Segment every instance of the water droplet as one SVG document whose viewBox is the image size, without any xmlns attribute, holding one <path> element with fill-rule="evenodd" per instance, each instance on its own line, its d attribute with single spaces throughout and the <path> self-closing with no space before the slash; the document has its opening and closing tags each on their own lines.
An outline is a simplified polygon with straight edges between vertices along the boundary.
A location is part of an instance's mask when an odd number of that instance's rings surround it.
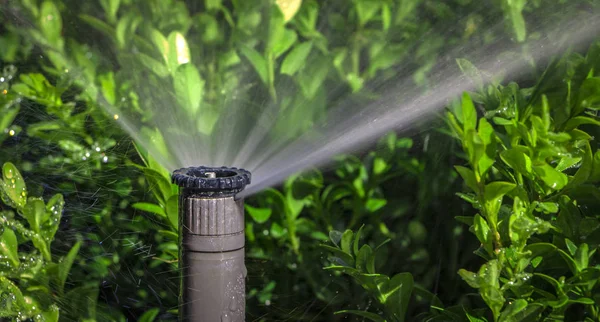
<svg viewBox="0 0 600 322">
<path fill-rule="evenodd" d="M 224 313 L 221 317 L 221 322 L 231 322 L 231 318 L 228 313 Z"/>
<path fill-rule="evenodd" d="M 14 136 L 15 135 L 15 131 L 11 129 L 9 132 L 10 137 L 11 136 Z"/>
<path fill-rule="evenodd" d="M 230 311 L 235 312 L 238 308 L 238 302 L 235 297 L 236 296 L 233 296 L 230 302 L 229 309 Z"/>
<path fill-rule="evenodd" d="M 118 120 L 119 119 L 119 115 L 118 114 L 114 114 L 113 116 L 114 120 Z"/>
</svg>

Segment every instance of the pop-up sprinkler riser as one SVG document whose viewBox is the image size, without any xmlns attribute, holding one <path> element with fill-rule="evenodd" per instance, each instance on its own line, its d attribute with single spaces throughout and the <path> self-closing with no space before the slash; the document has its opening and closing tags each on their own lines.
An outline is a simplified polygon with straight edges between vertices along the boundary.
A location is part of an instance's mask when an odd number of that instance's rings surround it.
<svg viewBox="0 0 600 322">
<path fill-rule="evenodd" d="M 244 208 L 243 199 L 236 199 L 235 195 L 241 191 L 250 183 L 251 175 L 247 170 L 232 168 L 191 167 L 173 171 L 172 181 L 180 187 L 179 213 L 180 260 L 181 288 L 179 314 L 181 321 L 218 322 L 240 322 L 245 320 L 245 285 L 246 269 L 244 263 L 244 248 L 245 244 L 244 225 Z"/>
</svg>

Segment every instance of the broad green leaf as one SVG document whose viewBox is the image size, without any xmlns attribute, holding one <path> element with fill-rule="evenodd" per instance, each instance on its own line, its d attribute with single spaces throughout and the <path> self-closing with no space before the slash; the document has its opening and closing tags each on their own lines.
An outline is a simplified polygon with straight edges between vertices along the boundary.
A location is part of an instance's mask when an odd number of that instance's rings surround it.
<svg viewBox="0 0 600 322">
<path fill-rule="evenodd" d="M 572 179 L 568 183 L 565 187 L 565 189 L 575 188 L 586 182 L 589 178 L 592 173 L 593 169 L 593 157 L 590 142 L 586 140 L 584 147 L 585 154 L 584 154 L 581 165 L 577 171 Z"/>
<path fill-rule="evenodd" d="M 341 250 L 351 255 L 352 251 L 351 247 L 353 239 L 354 234 L 353 231 L 348 229 L 343 233 L 341 241 Z"/>
<path fill-rule="evenodd" d="M 306 64 L 306 60 L 312 48 L 312 43 L 313 42 L 309 41 L 298 44 L 286 57 L 283 62 L 281 66 L 281 73 L 293 76 L 300 68 Z"/>
<path fill-rule="evenodd" d="M 486 214 L 489 218 L 486 218 L 489 222 L 490 225 L 497 225 L 497 215 L 500 209 L 501 203 L 504 195 L 514 189 L 516 185 L 508 182 L 497 181 L 490 183 L 485 186 L 484 195 L 485 202 Z"/>
<path fill-rule="evenodd" d="M 566 175 L 558 171 L 551 166 L 546 163 L 541 164 L 543 165 L 534 165 L 533 168 L 534 172 L 546 185 L 555 190 L 560 190 L 568 183 L 568 179 Z"/>
<path fill-rule="evenodd" d="M 264 84 L 268 84 L 268 75 L 267 62 L 265 58 L 255 50 L 247 46 L 240 47 L 240 51 L 249 61 L 257 73 Z"/>
<path fill-rule="evenodd" d="M 8 197 L 8 200 L 3 200 L 5 203 L 18 209 L 24 208 L 27 198 L 27 192 L 25 183 L 20 173 L 16 167 L 12 163 L 8 162 L 3 165 L 3 179 L 0 183 L 0 187 L 4 193 L 1 195 Z"/>
<path fill-rule="evenodd" d="M 199 73 L 195 66 L 189 63 L 187 63 L 178 67 L 175 72 L 173 81 L 177 100 L 180 107 L 187 111 L 191 117 L 203 117 L 199 112 L 201 106 L 204 89 L 204 82 L 201 78 Z"/>
<path fill-rule="evenodd" d="M 296 42 L 298 37 L 296 32 L 294 30 L 288 29 L 287 28 L 283 31 L 283 35 L 281 40 L 275 44 L 274 43 L 273 51 L 274 57 L 277 58 L 291 48 Z"/>
<path fill-rule="evenodd" d="M 337 257 L 344 263 L 340 263 L 346 266 L 354 266 L 354 258 L 349 254 L 338 248 L 326 245 L 320 245 L 320 247 L 334 254 L 332 255 L 336 257 Z"/>
<path fill-rule="evenodd" d="M 455 166 L 455 168 L 465 182 L 465 183 L 473 192 L 478 193 L 479 189 L 477 181 L 475 175 L 471 169 L 465 167 L 459 166 Z"/>
<path fill-rule="evenodd" d="M 574 256 L 575 264 L 576 262 L 579 271 L 582 271 L 588 268 L 589 262 L 589 248 L 587 244 L 583 243 L 578 247 L 576 252 Z"/>
<path fill-rule="evenodd" d="M 485 118 L 480 118 L 479 123 L 478 130 L 478 134 L 483 144 L 485 150 L 478 161 L 478 170 L 480 174 L 482 178 L 487 171 L 493 164 L 495 159 L 496 151 L 495 136 L 493 127 L 489 123 Z"/>
<path fill-rule="evenodd" d="M 353 310 L 343 310 L 335 312 L 335 314 L 350 314 L 359 316 L 363 318 L 365 318 L 371 321 L 378 322 L 386 322 L 386 320 L 377 314 L 365 311 Z"/>
<path fill-rule="evenodd" d="M 596 151 L 593 158 L 593 167 L 592 172 L 590 175 L 589 181 L 593 183 L 595 183 L 600 182 L 600 151 Z"/>
<path fill-rule="evenodd" d="M 268 35 L 265 46 L 265 55 L 273 54 L 276 44 L 283 40 L 281 39 L 285 33 L 285 26 L 284 15 L 279 6 L 274 3 L 271 8 L 269 23 Z"/>
<path fill-rule="evenodd" d="M 266 222 L 270 217 L 272 213 L 272 209 L 270 208 L 256 208 L 251 206 L 247 204 L 245 204 L 245 209 L 255 222 L 261 224 Z"/>
<path fill-rule="evenodd" d="M 463 131 L 466 132 L 470 130 L 474 130 L 476 126 L 477 122 L 477 115 L 475 107 L 471 98 L 469 94 L 465 92 L 462 96 L 462 104 L 460 105 L 461 109 L 461 116 L 460 120 L 462 121 L 463 127 Z"/>
<path fill-rule="evenodd" d="M 365 244 L 360 249 L 357 253 L 356 256 L 356 261 L 355 268 L 361 272 L 368 272 L 370 273 L 368 269 L 367 268 L 368 259 L 372 256 L 373 252 L 370 246 Z"/>
<path fill-rule="evenodd" d="M 600 101 L 600 77 L 593 77 L 585 80 L 582 84 L 579 90 L 577 102 L 576 106 L 573 109 L 571 115 L 576 116 L 583 112 L 587 108 L 594 108 Z"/>
<path fill-rule="evenodd" d="M 482 285 L 479 277 L 476 273 L 468 271 L 464 269 L 459 269 L 458 273 L 464 281 L 472 287 L 475 288 L 480 288 Z"/>
<path fill-rule="evenodd" d="M 365 205 L 366 210 L 371 213 L 375 212 L 383 207 L 387 204 L 387 199 L 371 198 L 369 199 L 368 199 Z"/>
<path fill-rule="evenodd" d="M 62 19 L 59 11 L 57 7 L 53 1 L 45 0 L 47 1 L 42 2 L 40 9 L 40 14 L 39 18 L 40 28 L 48 43 L 56 49 L 61 50 L 64 42 L 62 38 Z"/>
<path fill-rule="evenodd" d="M 166 214 L 164 209 L 158 205 L 144 202 L 138 202 L 134 204 L 131 206 L 135 209 L 136 209 L 151 213 L 156 214 L 164 218 L 166 218 Z"/>
<path fill-rule="evenodd" d="M 582 116 L 577 116 L 570 119 L 566 122 L 564 130 L 569 131 L 576 128 L 581 125 L 586 124 L 590 124 L 598 126 L 600 126 L 600 121 L 590 117 Z"/>
<path fill-rule="evenodd" d="M 394 312 L 392 314 L 396 321 L 405 321 L 406 315 L 414 284 L 413 277 L 411 273 L 400 273 L 393 276 L 387 284 L 381 289 L 381 293 L 384 299 L 385 299 L 384 304 L 388 311 Z"/>
<path fill-rule="evenodd" d="M 9 260 L 11 264 L 15 267 L 19 266 L 20 263 L 18 253 L 18 245 L 15 233 L 9 229 L 4 229 L 3 233 L 0 237 L 0 252 Z"/>
<path fill-rule="evenodd" d="M 136 57 L 142 65 L 143 65 L 149 70 L 155 73 L 157 76 L 161 77 L 165 77 L 170 74 L 169 73 L 168 69 L 165 63 L 163 63 L 145 54 L 141 53 L 140 53 L 136 55 Z"/>
<path fill-rule="evenodd" d="M 528 304 L 526 300 L 524 299 L 518 299 L 509 303 L 507 306 L 502 312 L 500 316 L 500 321 L 512 321 L 515 315 L 521 312 L 526 308 Z"/>
<path fill-rule="evenodd" d="M 47 220 L 44 201 L 40 198 L 29 197 L 26 205 L 23 209 L 23 215 L 28 222 L 30 229 L 36 233 L 40 233 L 40 227 L 45 218 Z"/>
<path fill-rule="evenodd" d="M 490 228 L 484 218 L 483 219 L 478 213 L 474 218 L 473 228 L 474 227 L 475 234 L 481 243 L 487 251 L 491 254 L 493 253 L 492 236 Z"/>
<path fill-rule="evenodd" d="M 531 159 L 527 155 L 520 151 L 515 149 L 511 149 L 500 152 L 501 159 L 509 166 L 515 170 L 523 175 L 527 176 L 531 176 L 533 172 L 532 164 Z"/>
<path fill-rule="evenodd" d="M 522 12 L 526 4 L 526 0 L 503 0 L 503 8 L 508 19 L 512 26 L 512 28 L 518 42 L 523 42 L 526 38 L 526 29 L 524 17 Z"/>
</svg>

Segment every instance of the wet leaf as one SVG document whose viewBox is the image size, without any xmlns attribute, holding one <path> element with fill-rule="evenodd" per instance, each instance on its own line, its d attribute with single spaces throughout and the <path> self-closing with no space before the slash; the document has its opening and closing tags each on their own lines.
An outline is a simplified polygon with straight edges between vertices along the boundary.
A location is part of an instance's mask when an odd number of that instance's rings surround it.
<svg viewBox="0 0 600 322">
<path fill-rule="evenodd" d="M 47 220 L 44 201 L 40 198 L 35 198 L 29 197 L 26 205 L 23 210 L 23 215 L 28 222 L 30 229 L 36 233 L 40 233 L 40 227 L 43 221 Z"/>
<path fill-rule="evenodd" d="M 501 159 L 508 165 L 515 170 L 520 173 L 527 176 L 532 174 L 532 164 L 531 159 L 527 155 L 520 151 L 515 149 L 510 149 L 501 152 L 500 155 Z"/>
<path fill-rule="evenodd" d="M 541 164 L 543 165 L 534 165 L 533 168 L 535 174 L 548 186 L 554 190 L 560 190 L 568 183 L 568 179 L 566 175 L 558 171 L 546 163 Z"/>
<path fill-rule="evenodd" d="M 15 233 L 9 229 L 4 229 L 4 231 L 0 237 L 0 251 L 3 255 L 7 257 L 11 264 L 15 267 L 19 266 L 20 263 L 18 253 L 18 245 Z"/>
<path fill-rule="evenodd" d="M 203 115 L 199 113 L 202 101 L 204 89 L 204 82 L 201 78 L 199 73 L 195 66 L 189 63 L 187 63 L 178 67 L 174 75 L 174 86 L 176 97 L 180 107 L 187 111 L 191 117 L 203 117 Z"/>
<path fill-rule="evenodd" d="M 16 208 L 20 209 L 24 207 L 26 203 L 27 197 L 27 192 L 25 183 L 20 173 L 16 167 L 12 163 L 8 162 L 3 165 L 3 179 L 0 183 L 0 187 L 9 200 L 4 200 L 7 204 Z"/>
<path fill-rule="evenodd" d="M 476 128 L 477 120 L 477 115 L 472 99 L 468 93 L 463 93 L 462 100 L 461 108 L 461 112 L 459 117 L 459 121 L 461 121 L 463 125 L 463 130 L 465 133 L 470 130 L 474 130 Z"/>
</svg>

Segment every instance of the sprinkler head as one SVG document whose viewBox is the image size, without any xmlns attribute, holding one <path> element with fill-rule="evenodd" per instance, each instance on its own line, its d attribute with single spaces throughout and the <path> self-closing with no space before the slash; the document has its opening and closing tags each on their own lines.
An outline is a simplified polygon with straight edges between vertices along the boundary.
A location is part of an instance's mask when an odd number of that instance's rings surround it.
<svg viewBox="0 0 600 322">
<path fill-rule="evenodd" d="M 172 182 L 185 190 L 189 190 L 197 194 L 205 196 L 215 196 L 219 195 L 223 196 L 236 194 L 243 190 L 251 181 L 251 175 L 249 171 L 242 169 L 223 167 L 209 167 L 199 166 L 179 169 L 174 171 L 172 177 Z"/>
<path fill-rule="evenodd" d="M 246 269 L 244 263 L 245 236 L 244 231 L 244 203 L 242 198 L 235 198 L 236 194 L 243 190 L 250 183 L 251 175 L 247 170 L 223 167 L 200 167 L 181 168 L 173 172 L 172 181 L 180 187 L 179 209 L 180 267 L 181 276 L 180 321 L 218 321 L 241 322 L 245 320 L 245 285 Z"/>
</svg>

